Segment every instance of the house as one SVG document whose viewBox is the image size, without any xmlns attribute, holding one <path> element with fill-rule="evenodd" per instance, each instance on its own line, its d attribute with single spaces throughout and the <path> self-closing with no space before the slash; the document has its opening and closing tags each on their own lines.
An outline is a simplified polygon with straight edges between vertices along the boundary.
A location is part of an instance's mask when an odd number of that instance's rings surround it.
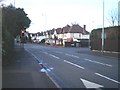
<svg viewBox="0 0 120 90">
<path fill-rule="evenodd" d="M 77 24 L 73 24 L 72 26 L 67 25 L 66 27 L 63 27 L 64 38 L 63 39 L 65 45 L 65 42 L 80 42 L 80 40 L 85 39 L 89 39 L 89 33 L 90 32 L 86 31 L 86 25 L 85 25 L 82 27 Z"/>
<path fill-rule="evenodd" d="M 46 33 L 46 39 L 45 43 L 49 45 L 53 45 L 54 43 L 54 34 L 53 36 L 55 29 L 54 28 L 51 30 L 47 30 Z"/>
<path fill-rule="evenodd" d="M 64 37 L 63 33 L 63 29 L 61 28 L 57 28 L 54 33 L 54 35 L 56 38 L 56 44 L 59 45 L 63 45 L 63 37 Z"/>
<path fill-rule="evenodd" d="M 62 44 L 62 40 L 63 36 L 62 32 L 62 28 L 58 28 L 56 29 L 52 28 L 54 29 L 48 31 L 49 33 L 49 39 L 53 40 L 52 41 L 52 44 L 58 45 Z"/>
<path fill-rule="evenodd" d="M 53 37 L 54 32 L 54 28 L 52 30 L 48 30 L 46 33 L 46 35 L 47 33 L 46 38 L 48 38 L 52 39 Z"/>
<path fill-rule="evenodd" d="M 61 45 L 65 45 L 65 42 L 80 42 L 82 40 L 87 39 L 88 41 L 89 37 L 89 33 L 90 32 L 86 31 L 86 25 L 85 25 L 82 27 L 77 24 L 73 24 L 72 26 L 68 25 L 64 26 L 66 27 L 54 29 L 54 27 L 52 30 L 48 30 L 46 33 L 46 37 L 48 38 L 47 42 L 52 42 L 49 44 Z"/>
<path fill-rule="evenodd" d="M 58 39 L 63 39 L 64 35 L 63 34 L 63 29 L 61 28 L 57 28 L 56 31 Z"/>
<path fill-rule="evenodd" d="M 63 43 L 64 45 L 66 41 L 67 42 L 69 39 L 69 37 L 68 32 L 71 26 L 70 25 L 66 25 L 66 26 L 62 28 L 63 34 Z M 70 39 L 70 41 L 71 41 L 71 40 Z"/>
<path fill-rule="evenodd" d="M 72 25 L 69 30 L 67 34 L 68 34 L 69 38 L 72 38 L 74 42 L 75 41 L 78 41 L 78 39 L 81 39 L 83 32 L 83 28 L 77 24 L 73 25 Z"/>
<path fill-rule="evenodd" d="M 80 45 L 77 45 L 78 46 L 88 46 L 89 44 L 88 45 L 89 41 L 89 33 L 90 32 L 86 31 L 86 25 L 85 25 L 82 27 L 77 24 L 73 24 L 72 26 L 67 25 L 66 27 L 63 27 L 64 38 L 63 39 L 63 45 L 65 46 L 69 45 L 67 46 L 71 46 L 71 44 L 75 46 L 76 46 L 76 44 L 76 43 Z"/>
<path fill-rule="evenodd" d="M 41 36 L 40 34 L 39 39 L 42 38 L 43 40 L 43 36 L 46 40 L 46 44 L 47 43 L 51 45 L 65 45 L 66 42 L 80 42 L 86 40 L 86 39 L 89 40 L 89 33 L 90 32 L 86 31 L 86 25 L 85 25 L 82 27 L 77 24 L 73 24 L 72 26 L 68 25 L 64 26 L 66 27 L 54 29 L 54 27 L 52 30 L 48 30 L 44 32 L 41 32 Z"/>
</svg>

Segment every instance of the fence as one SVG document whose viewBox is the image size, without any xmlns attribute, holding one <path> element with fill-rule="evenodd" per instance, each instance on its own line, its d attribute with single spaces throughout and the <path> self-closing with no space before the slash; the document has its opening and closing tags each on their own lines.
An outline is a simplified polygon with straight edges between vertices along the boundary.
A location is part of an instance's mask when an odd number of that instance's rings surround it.
<svg viewBox="0 0 120 90">
<path fill-rule="evenodd" d="M 104 45 L 104 50 L 107 51 L 111 51 L 120 52 L 119 46 L 120 36 L 120 26 L 114 26 L 116 27 L 111 27 L 105 28 L 105 32 Z M 90 41 L 91 49 L 94 50 L 102 50 L 102 38 L 101 37 L 102 29 L 94 29 L 96 30 L 92 30 L 90 37 Z"/>
</svg>

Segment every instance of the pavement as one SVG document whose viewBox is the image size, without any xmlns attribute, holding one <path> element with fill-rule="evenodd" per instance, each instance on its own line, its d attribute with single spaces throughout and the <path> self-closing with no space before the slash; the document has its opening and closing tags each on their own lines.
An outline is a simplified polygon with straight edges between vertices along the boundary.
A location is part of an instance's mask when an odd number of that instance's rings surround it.
<svg viewBox="0 0 120 90">
<path fill-rule="evenodd" d="M 85 51 L 80 50 L 76 53 L 80 53 L 87 54 L 96 56 L 105 57 L 110 57 L 120 59 L 120 53 L 118 52 L 114 52 L 106 51 L 102 52 L 97 50 L 88 50 L 90 51 L 86 50 L 87 51 L 83 50 Z"/>
<path fill-rule="evenodd" d="M 38 63 L 36 59 L 22 47 L 19 45 L 15 45 L 14 55 L 13 59 L 8 63 L 9 64 L 3 65 L 2 70 L 2 86 L 3 90 L 5 88 L 52 88 L 57 89 L 57 86 L 53 82 L 48 76 L 45 72 L 41 72 L 42 66 L 39 64 Z"/>
</svg>

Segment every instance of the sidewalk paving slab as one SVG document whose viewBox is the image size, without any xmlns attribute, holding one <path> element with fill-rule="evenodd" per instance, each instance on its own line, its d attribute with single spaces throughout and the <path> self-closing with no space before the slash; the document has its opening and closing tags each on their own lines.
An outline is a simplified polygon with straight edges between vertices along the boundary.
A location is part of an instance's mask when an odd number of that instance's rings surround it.
<svg viewBox="0 0 120 90">
<path fill-rule="evenodd" d="M 50 78 L 45 74 L 47 73 L 41 72 L 40 71 L 42 68 L 43 67 L 39 65 L 37 61 L 31 54 L 24 50 L 25 49 L 17 45 L 15 48 L 15 52 L 14 52 L 15 54 L 13 58 L 9 64 L 5 65 L 3 65 L 2 70 L 2 88 L 57 88 Z"/>
</svg>

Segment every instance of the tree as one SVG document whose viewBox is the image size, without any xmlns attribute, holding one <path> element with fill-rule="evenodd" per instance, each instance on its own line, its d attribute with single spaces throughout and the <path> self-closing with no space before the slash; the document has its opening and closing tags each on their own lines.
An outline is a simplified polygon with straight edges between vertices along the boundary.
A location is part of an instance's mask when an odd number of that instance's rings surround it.
<svg viewBox="0 0 120 90">
<path fill-rule="evenodd" d="M 31 22 L 31 21 L 27 16 L 27 15 L 24 11 L 24 9 L 18 8 L 16 8 L 11 5 L 7 7 L 3 7 L 2 12 L 3 10 L 2 15 L 3 13 L 2 17 L 3 25 L 3 31 L 5 27 L 7 29 L 8 29 L 11 34 L 15 37 L 20 34 L 21 30 L 22 30 L 29 27 Z"/>
<path fill-rule="evenodd" d="M 109 14 L 109 19 L 107 18 L 109 22 L 112 26 L 118 25 L 118 13 L 116 9 L 115 10 L 111 10 L 111 12 Z"/>
<path fill-rule="evenodd" d="M 10 6 L 5 7 L 7 6 L 3 6 L 2 9 L 2 51 L 3 49 L 2 56 L 4 61 L 9 60 L 12 55 L 13 50 L 14 46 L 14 39 L 16 36 L 21 34 L 21 30 L 28 28 L 29 28 L 31 21 L 27 16 L 27 15 L 24 10 L 23 8 L 16 8 L 12 5 L 8 5 Z"/>
</svg>

